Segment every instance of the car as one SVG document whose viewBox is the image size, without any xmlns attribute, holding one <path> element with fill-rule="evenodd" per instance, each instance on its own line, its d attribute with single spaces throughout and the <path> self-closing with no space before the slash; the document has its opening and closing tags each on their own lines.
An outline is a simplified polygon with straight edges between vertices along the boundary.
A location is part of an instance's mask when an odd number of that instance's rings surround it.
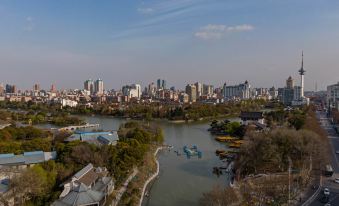
<svg viewBox="0 0 339 206">
<path fill-rule="evenodd" d="M 334 153 L 339 154 L 339 150 L 335 150 L 337 151 Z"/>
<path fill-rule="evenodd" d="M 330 205 L 332 204 L 328 203 L 323 206 L 332 206 Z"/>
<path fill-rule="evenodd" d="M 330 190 L 327 188 L 325 188 L 324 191 L 324 195 L 329 196 L 330 194 Z"/>
<path fill-rule="evenodd" d="M 329 197 L 327 196 L 323 196 L 320 200 L 321 203 L 328 203 L 329 201 Z"/>
<path fill-rule="evenodd" d="M 339 184 L 339 178 L 335 178 L 334 181 L 334 182 Z"/>
</svg>

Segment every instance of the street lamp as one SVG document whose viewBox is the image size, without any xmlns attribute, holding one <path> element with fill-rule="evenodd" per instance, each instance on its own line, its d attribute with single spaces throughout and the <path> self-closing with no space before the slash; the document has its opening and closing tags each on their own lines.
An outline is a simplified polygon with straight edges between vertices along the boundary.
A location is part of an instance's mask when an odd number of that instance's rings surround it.
<svg viewBox="0 0 339 206">
<path fill-rule="evenodd" d="M 290 157 L 288 157 L 289 164 L 288 173 L 288 181 L 289 181 L 288 185 L 289 183 L 288 188 L 288 205 L 290 205 L 291 195 L 291 171 L 292 161 Z"/>
</svg>

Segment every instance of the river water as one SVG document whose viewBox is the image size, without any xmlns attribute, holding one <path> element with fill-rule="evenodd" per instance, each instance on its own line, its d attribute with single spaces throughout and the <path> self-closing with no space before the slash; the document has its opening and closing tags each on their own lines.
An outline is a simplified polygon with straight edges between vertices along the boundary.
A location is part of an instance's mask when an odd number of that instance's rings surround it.
<svg viewBox="0 0 339 206">
<path fill-rule="evenodd" d="M 179 124 L 164 122 L 157 122 L 164 132 L 164 138 L 165 144 L 172 145 L 175 147 L 171 151 L 163 150 L 158 154 L 158 158 L 160 165 L 160 172 L 158 177 L 151 185 L 149 189 L 149 196 L 144 199 L 143 206 L 192 206 L 199 205 L 199 200 L 205 192 L 209 191 L 216 185 L 224 186 L 229 183 L 228 176 L 224 175 L 218 177 L 211 172 L 214 166 L 223 166 L 223 162 L 215 155 L 215 149 L 225 149 L 226 146 L 214 140 L 214 138 L 207 130 L 209 126 L 208 123 L 201 123 Z M 101 129 L 106 130 L 118 130 L 121 123 L 126 120 L 102 116 L 82 116 L 86 122 L 100 124 Z M 179 156 L 173 151 L 177 150 L 179 153 L 183 153 L 183 148 L 185 145 L 189 146 L 196 145 L 202 153 L 202 158 L 194 157 L 189 159 L 184 155 Z"/>
</svg>

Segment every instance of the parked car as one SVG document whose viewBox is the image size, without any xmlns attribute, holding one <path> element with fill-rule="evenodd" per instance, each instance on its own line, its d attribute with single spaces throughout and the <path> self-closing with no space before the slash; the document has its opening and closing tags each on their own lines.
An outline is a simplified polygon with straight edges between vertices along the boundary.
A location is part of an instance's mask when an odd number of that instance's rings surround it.
<svg viewBox="0 0 339 206">
<path fill-rule="evenodd" d="M 334 182 L 339 184 L 339 178 L 335 178 L 334 181 Z"/>
<path fill-rule="evenodd" d="M 325 188 L 324 191 L 324 195 L 329 196 L 330 194 L 330 190 L 327 188 Z"/>
</svg>

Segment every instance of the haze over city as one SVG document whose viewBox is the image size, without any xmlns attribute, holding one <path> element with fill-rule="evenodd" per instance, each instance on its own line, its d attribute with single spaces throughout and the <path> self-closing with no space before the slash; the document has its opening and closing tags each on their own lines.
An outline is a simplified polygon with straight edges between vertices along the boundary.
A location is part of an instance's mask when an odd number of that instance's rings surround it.
<svg viewBox="0 0 339 206">
<path fill-rule="evenodd" d="M 305 54 L 305 90 L 314 90 L 316 81 L 319 89 L 325 89 L 326 85 L 337 82 L 336 78 L 339 74 L 337 55 L 339 51 L 339 45 L 334 43 L 339 38 L 339 2 L 334 0 L 319 1 L 315 0 L 288 0 L 284 1 L 272 0 L 255 1 L 251 0 L 242 1 L 232 0 L 179 0 L 137 1 L 133 0 L 115 1 L 94 1 L 90 0 L 74 1 L 35 0 L 31 1 L 3 0 L 0 4 L 0 40 L 1 82 L 16 84 L 20 88 L 31 88 L 34 82 L 39 82 L 43 88 L 49 88 L 53 82 L 59 88 L 82 88 L 84 79 L 93 78 L 102 78 L 105 82 L 105 89 L 118 88 L 122 85 L 136 82 L 145 86 L 150 82 L 155 82 L 157 78 L 165 78 L 169 85 L 183 88 L 189 82 L 199 81 L 219 86 L 225 82 L 229 84 L 238 84 L 247 80 L 257 87 L 283 86 L 287 77 L 291 75 L 296 79 L 300 68 L 302 49 Z"/>
</svg>

